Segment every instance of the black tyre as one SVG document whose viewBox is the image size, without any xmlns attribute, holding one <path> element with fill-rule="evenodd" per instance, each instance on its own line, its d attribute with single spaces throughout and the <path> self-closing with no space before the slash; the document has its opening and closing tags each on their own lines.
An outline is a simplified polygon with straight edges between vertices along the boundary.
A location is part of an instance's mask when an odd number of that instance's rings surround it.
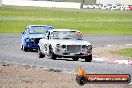
<svg viewBox="0 0 132 88">
<path fill-rule="evenodd" d="M 22 47 L 23 49 L 21 50 L 25 50 L 23 51 L 28 52 L 28 48 L 26 48 L 23 44 Z"/>
<path fill-rule="evenodd" d="M 51 59 L 56 60 L 57 56 L 54 54 L 51 44 L 49 47 L 49 51 L 50 57 Z"/>
<path fill-rule="evenodd" d="M 45 56 L 46 55 L 42 54 L 42 51 L 41 53 L 40 48 L 38 48 L 38 57 L 40 58 L 44 58 Z"/>
<path fill-rule="evenodd" d="M 78 61 L 78 59 L 80 58 L 76 57 L 71 58 L 74 60 L 72 61 Z"/>
<path fill-rule="evenodd" d="M 90 55 L 86 57 L 85 58 L 86 63 L 87 62 L 91 62 L 92 60 L 92 54 Z"/>
<path fill-rule="evenodd" d="M 57 56 L 53 53 L 55 52 L 52 52 L 51 57 L 53 60 L 56 60 Z"/>
</svg>

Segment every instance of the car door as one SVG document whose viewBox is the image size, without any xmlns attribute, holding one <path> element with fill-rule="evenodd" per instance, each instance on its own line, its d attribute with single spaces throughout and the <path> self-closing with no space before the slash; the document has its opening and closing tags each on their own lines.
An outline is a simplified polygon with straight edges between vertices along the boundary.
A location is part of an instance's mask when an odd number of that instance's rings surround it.
<svg viewBox="0 0 132 88">
<path fill-rule="evenodd" d="M 44 35 L 46 35 L 44 39 L 42 40 L 46 41 L 44 43 L 43 51 L 45 54 L 49 54 L 49 43 L 50 35 L 50 31 L 49 31 Z"/>
</svg>

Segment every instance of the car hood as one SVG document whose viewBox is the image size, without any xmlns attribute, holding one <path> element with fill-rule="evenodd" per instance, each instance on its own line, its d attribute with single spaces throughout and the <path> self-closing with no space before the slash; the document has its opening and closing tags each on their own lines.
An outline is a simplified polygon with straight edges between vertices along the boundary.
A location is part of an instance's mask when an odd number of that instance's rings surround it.
<svg viewBox="0 0 132 88">
<path fill-rule="evenodd" d="M 80 40 L 54 40 L 56 39 L 50 41 L 55 44 L 66 45 L 91 45 L 88 41 Z"/>
<path fill-rule="evenodd" d="M 30 33 L 29 38 L 43 38 L 44 36 L 44 34 L 31 34 Z"/>
</svg>

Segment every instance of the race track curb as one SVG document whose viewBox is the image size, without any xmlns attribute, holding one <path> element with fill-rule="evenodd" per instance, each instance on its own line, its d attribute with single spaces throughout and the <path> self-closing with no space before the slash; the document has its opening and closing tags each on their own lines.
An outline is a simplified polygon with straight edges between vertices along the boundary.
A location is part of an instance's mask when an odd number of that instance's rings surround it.
<svg viewBox="0 0 132 88">
<path fill-rule="evenodd" d="M 93 55 L 93 61 L 96 62 L 100 62 L 113 63 L 124 64 L 128 65 L 132 65 L 132 61 L 130 60 L 125 60 L 113 58 L 109 58 L 99 57 L 95 55 Z"/>
</svg>

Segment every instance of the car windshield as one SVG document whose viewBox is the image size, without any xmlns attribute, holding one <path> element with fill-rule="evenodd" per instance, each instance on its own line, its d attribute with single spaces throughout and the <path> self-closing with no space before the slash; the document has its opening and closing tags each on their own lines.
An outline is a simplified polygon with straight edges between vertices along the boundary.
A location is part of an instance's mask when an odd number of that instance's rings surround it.
<svg viewBox="0 0 132 88">
<path fill-rule="evenodd" d="M 82 34 L 80 32 L 74 31 L 53 31 L 53 34 L 52 32 L 53 37 L 51 38 L 56 39 L 69 39 L 78 40 L 82 40 Z"/>
<path fill-rule="evenodd" d="M 47 27 L 43 26 L 32 26 L 29 31 L 30 34 L 42 34 L 47 33 L 45 32 L 49 29 Z"/>
</svg>

